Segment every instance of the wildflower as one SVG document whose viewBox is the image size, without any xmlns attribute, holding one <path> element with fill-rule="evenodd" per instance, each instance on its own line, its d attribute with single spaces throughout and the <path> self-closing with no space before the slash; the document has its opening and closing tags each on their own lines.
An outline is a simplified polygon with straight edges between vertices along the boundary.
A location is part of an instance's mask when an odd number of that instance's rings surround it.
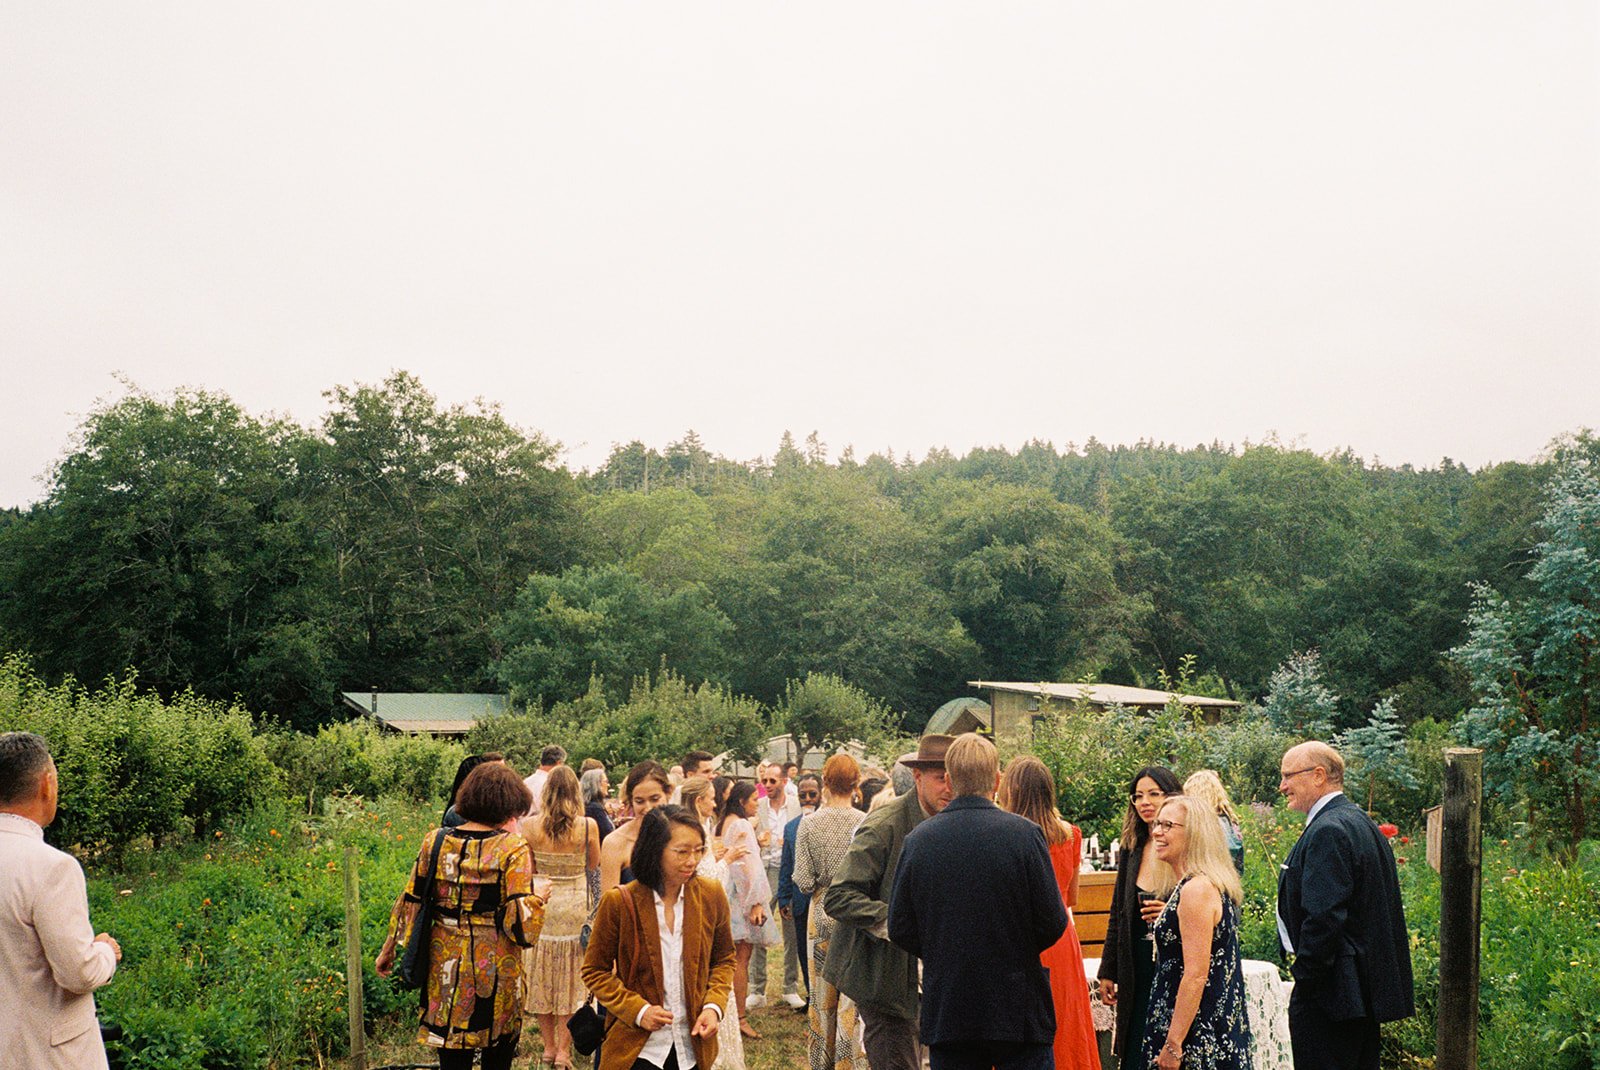
<svg viewBox="0 0 1600 1070">
<path fill-rule="evenodd" d="M 1398 834 L 1398 827 L 1390 823 L 1384 823 L 1379 826 L 1379 830 L 1387 837 L 1392 838 Z"/>
<path fill-rule="evenodd" d="M 278 838 L 280 837 L 280 833 L 274 828 L 269 830 L 269 834 L 271 837 Z"/>
<path fill-rule="evenodd" d="M 1403 845 L 1410 845 L 1410 840 L 1409 836 L 1400 836 L 1400 843 Z"/>
<path fill-rule="evenodd" d="M 212 905 L 212 901 L 209 897 L 202 899 L 202 907 L 209 907 Z"/>
</svg>

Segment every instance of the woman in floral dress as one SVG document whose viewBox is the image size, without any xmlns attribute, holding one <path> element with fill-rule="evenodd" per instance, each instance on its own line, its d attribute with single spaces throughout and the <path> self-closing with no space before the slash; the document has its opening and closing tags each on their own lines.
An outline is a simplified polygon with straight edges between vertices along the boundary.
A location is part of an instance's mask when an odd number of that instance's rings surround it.
<svg viewBox="0 0 1600 1070">
<path fill-rule="evenodd" d="M 465 823 L 454 829 L 435 829 L 425 837 L 406 888 L 391 913 L 388 936 L 374 966 L 381 977 L 392 972 L 398 946 L 406 945 L 421 902 L 418 892 L 426 883 L 436 844 L 439 849 L 433 896 L 437 909 L 429 936 L 429 971 L 422 999 L 418 1042 L 438 1050 L 441 1070 L 469 1070 L 476 1052 L 482 1051 L 484 1070 L 510 1070 L 523 1022 L 523 976 L 521 948 L 535 946 L 541 932 L 549 882 L 533 876 L 529 846 L 522 836 L 503 827 L 530 809 L 532 796 L 522 779 L 503 763 L 478 765 L 462 784 L 455 807 Z"/>
<path fill-rule="evenodd" d="M 1250 1038 L 1238 934 L 1242 888 L 1213 809 L 1180 795 L 1167 798 L 1150 828 L 1157 856 L 1174 870 L 1179 881 L 1153 925 L 1157 962 L 1143 1042 L 1141 1065 L 1174 1070 L 1251 1070 Z"/>
<path fill-rule="evenodd" d="M 808 1014 L 808 1050 L 810 1070 L 867 1070 L 867 1060 L 858 1040 L 857 1016 L 853 1002 L 824 979 L 824 968 L 835 924 L 824 908 L 824 896 L 842 862 L 856 828 L 867 815 L 852 804 L 860 779 L 860 767 L 853 757 L 842 753 L 831 756 L 822 767 L 822 806 L 801 819 L 795 845 L 794 882 L 798 889 L 812 897 L 807 923 L 811 981 Z"/>
</svg>

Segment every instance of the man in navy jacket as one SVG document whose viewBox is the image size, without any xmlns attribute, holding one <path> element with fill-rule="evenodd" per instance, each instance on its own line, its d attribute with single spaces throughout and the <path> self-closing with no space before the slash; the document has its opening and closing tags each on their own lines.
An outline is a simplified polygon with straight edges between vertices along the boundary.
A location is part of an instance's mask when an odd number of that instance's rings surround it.
<svg viewBox="0 0 1600 1070">
<path fill-rule="evenodd" d="M 785 919 L 792 919 L 799 955 L 799 964 L 804 985 L 810 992 L 809 961 L 807 934 L 810 899 L 796 888 L 793 882 L 795 851 L 799 825 L 804 816 L 815 811 L 820 802 L 820 779 L 814 774 L 808 773 L 796 779 L 797 795 L 802 813 L 788 822 L 783 828 L 783 844 L 779 873 L 777 896 L 780 912 Z M 804 1009 L 807 1004 L 802 1003 L 795 1009 Z"/>
<path fill-rule="evenodd" d="M 1278 895 L 1278 929 L 1285 951 L 1293 956 L 1291 971 L 1295 980 L 1289 1010 L 1291 1040 L 1296 1070 L 1378 1070 L 1380 1024 L 1414 1014 L 1413 977 L 1395 860 L 1390 843 L 1367 814 L 1343 794 L 1344 761 L 1335 749 L 1315 740 L 1291 748 L 1282 759 L 1280 789 L 1293 809 L 1308 815 L 1307 826 L 1281 868 Z"/>
<path fill-rule="evenodd" d="M 1000 779 L 994 744 L 971 732 L 955 739 L 946 754 L 946 766 L 952 797 L 948 806 L 907 834 L 890 900 L 888 927 L 890 941 L 922 959 L 923 975 L 920 1032 L 934 1070 L 1050 1070 L 1056 1022 L 1047 975 L 1039 954 L 1054 944 L 1065 930 L 1067 918 L 1041 830 L 1029 820 L 1001 811 L 991 800 Z"/>
</svg>

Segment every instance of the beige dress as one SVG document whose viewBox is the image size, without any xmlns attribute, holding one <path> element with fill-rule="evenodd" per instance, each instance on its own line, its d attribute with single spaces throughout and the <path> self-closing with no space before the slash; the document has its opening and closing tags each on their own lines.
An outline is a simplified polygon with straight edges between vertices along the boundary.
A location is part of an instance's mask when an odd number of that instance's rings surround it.
<svg viewBox="0 0 1600 1070">
<path fill-rule="evenodd" d="M 527 994 L 526 1013 L 571 1016 L 588 997 L 581 978 L 583 951 L 580 944 L 580 933 L 589 913 L 589 895 L 586 874 L 585 849 L 575 852 L 550 853 L 534 851 L 536 873 L 551 879 L 552 889 L 544 913 L 544 925 L 537 946 L 526 952 Z"/>
</svg>

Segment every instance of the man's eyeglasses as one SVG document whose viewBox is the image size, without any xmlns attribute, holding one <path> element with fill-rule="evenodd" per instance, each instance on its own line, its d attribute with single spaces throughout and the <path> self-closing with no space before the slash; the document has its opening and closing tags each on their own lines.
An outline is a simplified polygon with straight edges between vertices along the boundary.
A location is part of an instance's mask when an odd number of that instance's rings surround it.
<svg viewBox="0 0 1600 1070">
<path fill-rule="evenodd" d="M 1291 772 L 1282 774 L 1281 780 L 1287 780 L 1299 775 L 1310 772 L 1321 767 L 1307 767 Z"/>
<path fill-rule="evenodd" d="M 1174 828 L 1185 827 L 1184 824 L 1163 819 L 1153 822 L 1151 826 L 1153 832 L 1158 833 L 1165 833 Z"/>
<path fill-rule="evenodd" d="M 763 785 L 772 786 L 778 783 L 778 779 L 764 779 L 760 781 Z"/>
</svg>

